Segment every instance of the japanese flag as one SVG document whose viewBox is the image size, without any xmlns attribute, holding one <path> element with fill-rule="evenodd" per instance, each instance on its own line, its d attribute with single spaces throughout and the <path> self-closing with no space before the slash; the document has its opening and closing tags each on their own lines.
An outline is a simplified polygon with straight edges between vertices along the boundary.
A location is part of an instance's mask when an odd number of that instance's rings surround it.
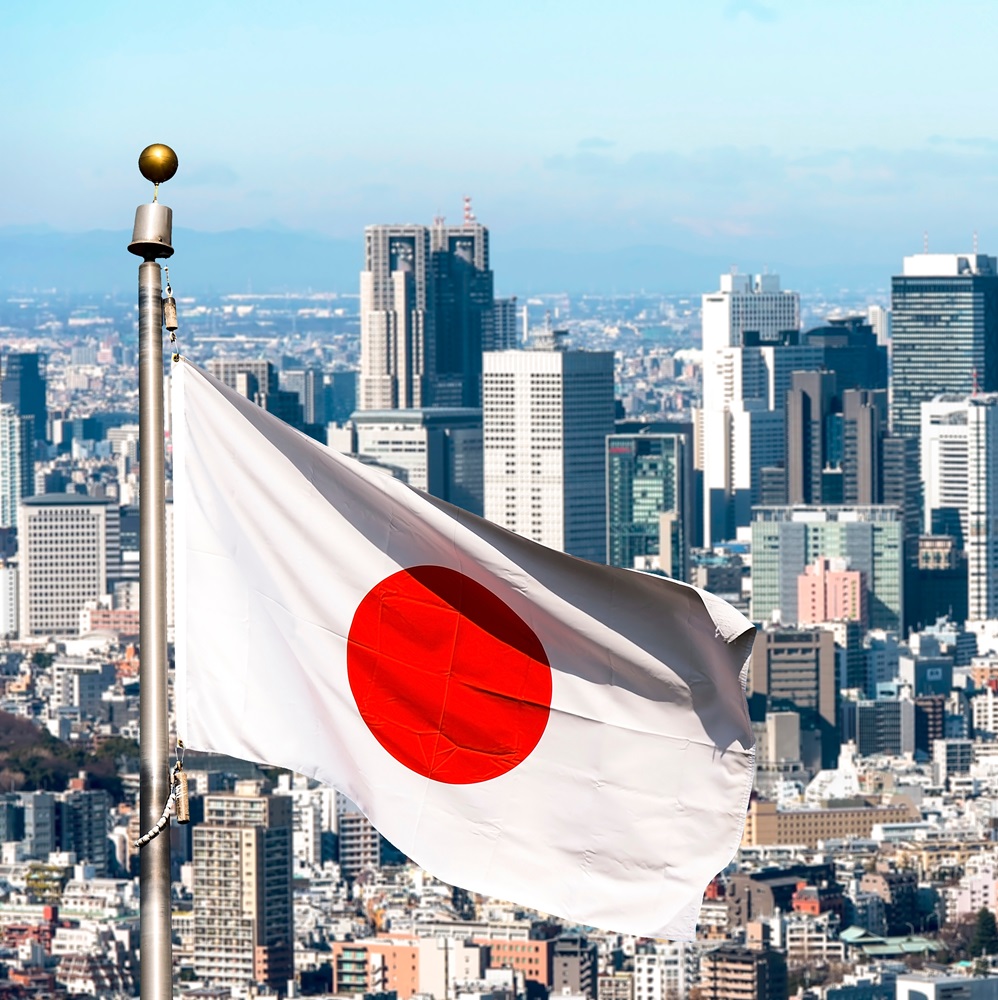
<svg viewBox="0 0 998 1000">
<path fill-rule="evenodd" d="M 664 578 L 588 563 L 531 542 L 315 443 L 184 360 L 173 367 L 174 490 L 177 606 L 176 731 L 186 746 L 289 768 L 339 788 L 411 859 L 445 881 L 592 926 L 647 936 L 691 939 L 704 887 L 731 859 L 740 842 L 754 771 L 753 740 L 744 693 L 744 673 L 755 630 L 736 610 L 705 592 Z"/>
</svg>

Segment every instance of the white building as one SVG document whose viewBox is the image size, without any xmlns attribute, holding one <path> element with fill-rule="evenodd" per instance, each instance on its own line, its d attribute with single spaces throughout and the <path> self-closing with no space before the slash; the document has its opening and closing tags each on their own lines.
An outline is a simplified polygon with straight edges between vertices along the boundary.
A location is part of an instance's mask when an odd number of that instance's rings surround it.
<svg viewBox="0 0 998 1000">
<path fill-rule="evenodd" d="M 19 502 L 33 493 L 34 426 L 33 419 L 19 416 L 13 404 L 3 402 L 0 406 L 0 528 L 16 528 Z"/>
<path fill-rule="evenodd" d="M 421 407 L 429 402 L 430 378 L 433 368 L 429 351 L 433 345 L 432 305 L 428 300 L 428 274 L 430 263 L 430 233 L 427 227 L 419 225 L 372 225 L 365 229 L 365 269 L 360 275 L 361 363 L 358 405 L 360 409 L 388 409 Z"/>
<path fill-rule="evenodd" d="M 971 621 L 998 618 L 998 392 L 971 396 L 943 395 L 921 405 L 921 466 L 925 500 L 925 527 L 928 532 L 959 535 L 968 560 L 968 615 Z"/>
<path fill-rule="evenodd" d="M 784 403 L 792 371 L 815 368 L 822 352 L 817 348 L 803 347 L 795 342 L 800 326 L 799 294 L 781 290 L 778 275 L 721 275 L 720 290 L 702 297 L 703 401 L 698 420 L 699 435 L 698 450 L 704 481 L 704 545 L 709 545 L 734 537 L 737 527 L 749 524 L 751 505 L 758 502 L 762 468 L 783 464 L 785 449 Z"/>
<path fill-rule="evenodd" d="M 364 410 L 356 412 L 352 419 L 356 433 L 356 451 L 360 455 L 397 470 L 396 475 L 415 488 L 452 503 L 480 516 L 483 509 L 482 460 L 482 410 L 475 408 L 432 407 L 423 409 L 395 410 Z"/>
<path fill-rule="evenodd" d="M 562 349 L 555 334 L 550 345 L 528 350 L 486 352 L 483 359 L 484 513 L 489 520 L 549 547 L 602 563 L 606 557 L 605 438 L 614 431 L 613 355 L 609 352 L 590 352 Z"/>
<path fill-rule="evenodd" d="M 698 950 L 696 945 L 685 942 L 673 942 L 659 941 L 634 955 L 633 1000 L 675 1000 L 689 995 L 690 989 L 697 982 Z"/>
<path fill-rule="evenodd" d="M 80 613 L 88 601 L 98 600 L 112 589 L 120 564 L 120 511 L 114 502 L 79 494 L 49 494 L 23 499 L 19 515 L 18 552 L 20 585 L 19 606 L 21 639 L 36 636 L 71 636 L 79 633 Z"/>
<path fill-rule="evenodd" d="M 800 329 L 800 306 L 798 293 L 781 290 L 779 276 L 775 274 L 750 275 L 746 274 L 728 274 L 720 276 L 720 289 L 702 296 L 703 348 L 705 353 L 721 348 L 742 346 L 744 331 L 758 332 L 762 341 L 776 339 L 783 331 Z"/>
</svg>

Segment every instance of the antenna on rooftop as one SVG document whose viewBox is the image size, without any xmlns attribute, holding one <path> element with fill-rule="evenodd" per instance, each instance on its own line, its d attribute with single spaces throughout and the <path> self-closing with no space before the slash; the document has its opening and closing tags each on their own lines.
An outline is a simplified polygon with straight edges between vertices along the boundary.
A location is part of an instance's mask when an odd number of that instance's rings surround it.
<svg viewBox="0 0 998 1000">
<path fill-rule="evenodd" d="M 927 230 L 923 232 L 923 253 L 927 254 L 929 251 L 929 239 Z"/>
<path fill-rule="evenodd" d="M 472 197 L 466 194 L 463 198 L 463 220 L 464 224 L 472 224 L 476 222 L 476 218 L 472 208 Z"/>
<path fill-rule="evenodd" d="M 973 233 L 973 252 L 975 256 L 979 253 L 978 241 L 978 234 L 976 230 Z"/>
</svg>

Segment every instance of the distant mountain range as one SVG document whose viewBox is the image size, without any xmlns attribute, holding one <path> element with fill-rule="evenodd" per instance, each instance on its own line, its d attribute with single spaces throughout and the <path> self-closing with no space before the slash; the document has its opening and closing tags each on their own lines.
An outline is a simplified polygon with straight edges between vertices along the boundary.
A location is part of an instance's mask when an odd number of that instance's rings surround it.
<svg viewBox="0 0 998 1000">
<path fill-rule="evenodd" d="M 173 236 L 176 255 L 167 262 L 176 294 L 327 291 L 357 293 L 363 258 L 363 239 L 346 240 L 281 229 L 245 229 L 213 233 L 177 228 Z M 524 295 L 559 292 L 603 294 L 641 292 L 697 294 L 716 287 L 718 275 L 729 270 L 732 259 L 692 254 L 665 246 L 640 246 L 603 250 L 506 249 L 493 244 L 493 265 L 497 295 Z M 127 253 L 130 231 L 60 232 L 38 228 L 0 227 L 0 293 L 56 289 L 67 292 L 126 293 L 135 288 L 138 258 Z M 861 289 L 887 286 L 891 264 L 882 267 L 858 264 L 834 268 L 773 265 L 786 286 L 803 290 Z"/>
</svg>

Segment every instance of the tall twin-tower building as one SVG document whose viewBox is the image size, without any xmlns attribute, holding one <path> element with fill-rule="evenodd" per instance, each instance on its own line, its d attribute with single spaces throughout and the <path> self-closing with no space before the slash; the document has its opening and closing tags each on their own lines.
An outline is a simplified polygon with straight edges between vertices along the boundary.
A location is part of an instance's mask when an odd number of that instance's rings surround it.
<svg viewBox="0 0 998 1000">
<path fill-rule="evenodd" d="M 489 261 L 489 237 L 487 228 L 469 217 L 459 225 L 447 225 L 440 219 L 432 225 L 371 225 L 365 231 L 365 264 L 360 285 L 362 363 L 358 399 L 360 410 L 388 410 L 433 407 L 475 407 L 481 405 L 482 350 L 504 349 L 515 345 L 506 341 L 516 333 L 508 321 L 509 303 L 494 298 L 493 274 Z"/>
</svg>

